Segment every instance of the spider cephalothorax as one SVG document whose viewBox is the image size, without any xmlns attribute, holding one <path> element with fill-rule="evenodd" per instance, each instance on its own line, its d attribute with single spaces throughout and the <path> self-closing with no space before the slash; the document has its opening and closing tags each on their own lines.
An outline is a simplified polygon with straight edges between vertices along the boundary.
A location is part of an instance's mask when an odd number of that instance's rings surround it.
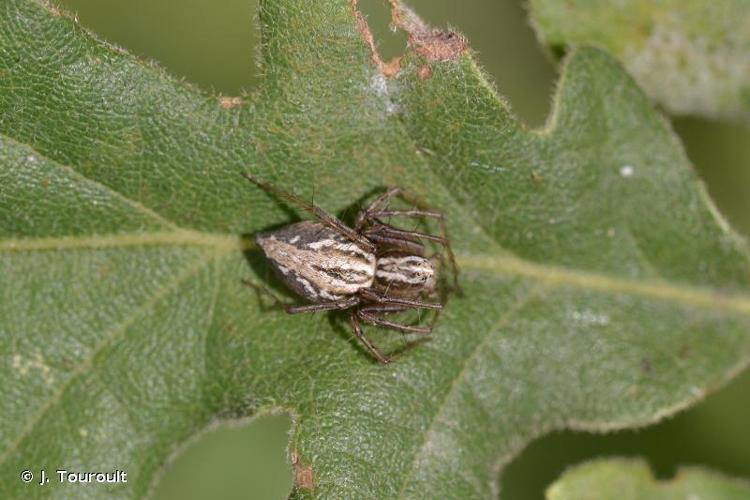
<svg viewBox="0 0 750 500">
<path fill-rule="evenodd" d="M 434 294 L 437 282 L 437 269 L 432 259 L 426 257 L 423 240 L 433 241 L 446 247 L 455 274 L 455 262 L 445 230 L 442 213 L 425 210 L 387 210 L 388 201 L 397 196 L 403 196 L 399 188 L 391 188 L 358 214 L 353 229 L 317 206 L 309 204 L 287 192 L 271 186 L 248 174 L 243 174 L 247 179 L 308 211 L 317 217 L 320 221 L 305 221 L 289 225 L 274 231 L 257 234 L 256 240 L 277 273 L 287 286 L 312 304 L 287 308 L 288 313 L 297 313 L 339 309 L 352 309 L 351 320 L 353 331 L 378 361 L 386 364 L 391 360 L 382 354 L 362 332 L 360 320 L 374 325 L 411 333 L 430 333 L 430 328 L 402 324 L 383 318 L 388 314 L 415 309 L 442 310 L 442 303 L 423 302 L 421 298 Z M 439 236 L 399 229 L 381 221 L 387 217 L 433 218 L 439 220 L 443 234 Z"/>
</svg>

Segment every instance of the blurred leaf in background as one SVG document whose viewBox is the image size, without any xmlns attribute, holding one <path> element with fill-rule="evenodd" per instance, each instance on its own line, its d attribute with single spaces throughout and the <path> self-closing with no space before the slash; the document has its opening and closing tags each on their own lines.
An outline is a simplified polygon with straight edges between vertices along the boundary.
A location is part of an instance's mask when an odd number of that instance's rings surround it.
<svg viewBox="0 0 750 500">
<path fill-rule="evenodd" d="M 77 13 L 82 24 L 96 34 L 140 57 L 157 61 L 174 75 L 196 84 L 209 91 L 232 96 L 242 94 L 254 88 L 258 81 L 257 69 L 258 49 L 257 0 L 129 0 L 125 2 L 116 0 L 65 0 L 58 3 L 68 11 Z"/>
<path fill-rule="evenodd" d="M 542 41 L 559 53 L 567 46 L 585 44 L 603 47 L 619 58 L 649 95 L 673 114 L 703 116 L 708 118 L 733 120 L 750 126 L 750 11 L 746 0 L 723 0 L 719 2 L 708 0 L 627 0 L 615 2 L 604 0 L 531 0 L 530 5 L 535 28 Z"/>
<path fill-rule="evenodd" d="M 641 461 L 618 459 L 604 460 L 600 459 L 583 464 L 569 470 L 547 490 L 548 500 L 596 500 L 603 499 L 634 500 L 673 500 L 694 499 L 743 500 L 750 497 L 750 483 L 727 477 L 709 470 L 697 467 L 683 468 L 679 470 L 674 478 L 668 481 L 657 481 L 652 475 L 647 464 Z"/>
<path fill-rule="evenodd" d="M 175 74 L 227 95 L 241 94 L 252 89 L 254 84 L 252 63 L 255 52 L 251 46 L 256 28 L 251 22 L 255 6 L 247 2 L 186 2 L 177 0 L 154 2 L 78 1 L 70 0 L 64 3 L 78 13 L 83 24 L 112 41 L 144 56 L 157 60 Z M 527 123 L 541 124 L 547 112 L 555 71 L 536 45 L 519 5 L 514 2 L 476 2 L 459 7 L 450 1 L 411 2 L 427 20 L 439 26 L 452 25 L 465 33 L 487 69 L 493 76 L 502 94 L 510 98 L 515 110 Z M 748 130 L 738 127 L 711 124 L 692 119 L 678 121 L 677 129 L 686 141 L 689 154 L 700 170 L 719 206 L 736 226 L 747 232 L 750 227 L 750 183 L 748 177 Z M 702 429 L 714 427 L 716 415 L 742 415 L 750 396 L 750 381 L 744 376 L 740 384 L 736 383 L 726 390 L 739 391 L 740 396 L 729 400 L 715 400 L 648 431 L 651 438 L 664 450 L 687 440 L 696 440 Z M 750 451 L 741 449 L 736 453 L 733 474 L 750 476 Z M 695 462 L 712 465 L 712 450 L 717 446 L 729 447 L 745 445 L 731 442 L 705 442 L 705 459 L 698 454 Z M 546 464 L 542 460 L 530 466 L 522 482 L 527 485 L 546 475 L 539 472 Z M 555 453 L 560 445 L 553 437 L 539 440 L 533 447 L 550 446 L 549 453 Z M 259 456 L 277 456 L 279 439 L 273 439 L 269 449 L 257 449 Z M 540 495 L 549 482 L 537 482 L 530 490 Z M 576 438 L 564 443 L 567 453 L 575 454 Z M 268 431 L 286 440 L 284 425 Z M 238 459 L 234 452 L 228 452 L 229 464 Z M 691 415 L 697 412 L 703 420 L 696 423 Z M 681 464 L 683 459 L 675 453 L 674 464 Z M 247 427 L 246 432 L 252 437 L 254 423 Z M 680 426 L 684 420 L 692 422 L 688 429 Z M 508 487 L 509 498 L 522 498 L 511 494 L 513 489 Z M 714 411 L 706 412 L 710 405 L 719 405 Z M 288 480 L 279 482 L 282 489 L 288 486 Z M 515 478 L 505 477 L 506 485 Z M 394 44 L 404 43 L 396 37 Z"/>
</svg>

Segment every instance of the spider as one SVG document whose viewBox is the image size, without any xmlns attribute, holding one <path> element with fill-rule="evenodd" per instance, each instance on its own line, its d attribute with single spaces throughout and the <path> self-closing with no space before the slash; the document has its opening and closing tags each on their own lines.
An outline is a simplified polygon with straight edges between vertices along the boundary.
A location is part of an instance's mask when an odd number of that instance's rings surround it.
<svg viewBox="0 0 750 500">
<path fill-rule="evenodd" d="M 409 310 L 442 310 L 443 304 L 422 301 L 422 297 L 433 295 L 437 285 L 437 269 L 432 259 L 426 257 L 424 241 L 431 241 L 443 246 L 447 252 L 453 271 L 454 284 L 457 282 L 457 268 L 447 234 L 443 215 L 438 212 L 416 208 L 407 210 L 390 210 L 387 205 L 395 196 L 410 202 L 398 186 L 389 189 L 358 213 L 353 228 L 316 206 L 282 189 L 272 186 L 248 173 L 242 175 L 263 189 L 303 209 L 316 217 L 317 221 L 308 220 L 285 226 L 277 230 L 257 234 L 255 240 L 282 281 L 297 294 L 308 300 L 311 304 L 286 308 L 289 314 L 351 309 L 350 321 L 354 334 L 379 363 L 386 364 L 392 360 L 383 354 L 363 332 L 361 322 L 406 333 L 429 334 L 432 328 L 409 325 L 392 321 L 382 316 Z M 439 221 L 442 236 L 400 229 L 381 221 L 390 217 L 429 218 Z"/>
</svg>

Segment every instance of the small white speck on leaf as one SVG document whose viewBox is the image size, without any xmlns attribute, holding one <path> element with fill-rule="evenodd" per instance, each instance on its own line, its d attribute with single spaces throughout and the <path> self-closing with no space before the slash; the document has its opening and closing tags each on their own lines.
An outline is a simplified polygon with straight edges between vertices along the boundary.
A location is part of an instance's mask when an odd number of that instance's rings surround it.
<svg viewBox="0 0 750 500">
<path fill-rule="evenodd" d="M 620 169 L 619 171 L 621 176 L 625 178 L 633 177 L 634 173 L 634 167 L 631 165 L 623 165 Z"/>
<path fill-rule="evenodd" d="M 45 384 L 51 385 L 55 382 L 55 378 L 50 367 L 46 363 L 41 353 L 38 352 L 34 354 L 33 359 L 24 359 L 21 355 L 15 354 L 12 359 L 12 366 L 22 376 L 30 374 L 32 370 L 38 371 L 42 378 Z"/>
<path fill-rule="evenodd" d="M 16 354 L 15 354 L 12 359 L 12 363 L 13 369 L 18 371 L 21 375 L 25 375 L 28 370 L 28 367 L 23 364 L 22 363 L 22 359 L 20 355 Z"/>
<path fill-rule="evenodd" d="M 608 314 L 597 313 L 590 310 L 587 309 L 579 311 L 572 311 L 570 314 L 570 318 L 576 323 L 586 325 L 605 326 L 609 324 L 610 320 Z"/>
<path fill-rule="evenodd" d="M 38 160 L 36 156 L 34 155 L 28 155 L 26 159 L 27 161 L 28 162 L 33 164 L 37 163 Z"/>
</svg>

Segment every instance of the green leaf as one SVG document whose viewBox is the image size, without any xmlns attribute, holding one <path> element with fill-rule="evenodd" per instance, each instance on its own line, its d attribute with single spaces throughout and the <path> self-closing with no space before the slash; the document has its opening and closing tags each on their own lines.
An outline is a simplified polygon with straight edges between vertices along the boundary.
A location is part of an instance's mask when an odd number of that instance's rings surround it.
<svg viewBox="0 0 750 500">
<path fill-rule="evenodd" d="M 656 480 L 645 462 L 641 460 L 623 459 L 606 459 L 585 463 L 565 472 L 547 491 L 546 497 L 550 500 L 579 500 L 608 498 L 648 500 L 692 499 L 704 498 L 709 499 L 738 500 L 750 497 L 750 483 L 733 479 L 717 473 L 697 467 L 688 467 L 680 469 L 674 478 L 667 481 Z"/>
<path fill-rule="evenodd" d="M 298 477 L 294 496 L 349 497 L 469 497 L 494 494 L 503 465 L 534 437 L 556 428 L 600 430 L 648 425 L 691 404 L 738 372 L 750 359 L 750 260 L 746 247 L 717 214 L 669 127 L 616 63 L 599 50 L 581 48 L 567 58 L 549 126 L 536 132 L 522 128 L 482 76 L 458 34 L 434 32 L 396 4 L 396 22 L 409 32 L 411 50 L 399 64 L 384 64 L 368 44 L 368 30 L 354 3 L 341 0 L 278 0 L 260 3 L 264 83 L 258 94 L 230 100 L 208 95 L 99 40 L 48 4 L 30 0 L 7 0 L 0 9 L 0 353 L 0 475 L 15 479 L 22 470 L 127 471 L 128 484 L 90 485 L 56 484 L 56 474 L 46 488 L 13 480 L 0 482 L 0 497 L 108 495 L 129 498 L 145 495 L 164 462 L 188 437 L 222 419 L 286 411 L 296 421 L 289 447 Z M 446 213 L 462 273 L 463 296 L 451 296 L 432 336 L 385 367 L 375 363 L 351 336 L 344 315 L 289 315 L 264 307 L 242 280 L 266 281 L 268 268 L 248 235 L 293 220 L 294 212 L 239 177 L 247 169 L 334 212 L 354 208 L 381 186 L 399 184 Z M 404 345 L 400 335 L 369 328 L 374 342 L 394 350 Z"/>
<path fill-rule="evenodd" d="M 605 48 L 622 61 L 628 70 L 649 95 L 673 114 L 691 114 L 750 123 L 750 6 L 745 0 L 726 0 L 718 3 L 707 0 L 632 0 L 613 2 L 602 0 L 573 0 L 562 2 L 551 0 L 531 0 L 531 17 L 538 36 L 546 44 L 556 49 L 571 45 L 592 44 Z"/>
</svg>

